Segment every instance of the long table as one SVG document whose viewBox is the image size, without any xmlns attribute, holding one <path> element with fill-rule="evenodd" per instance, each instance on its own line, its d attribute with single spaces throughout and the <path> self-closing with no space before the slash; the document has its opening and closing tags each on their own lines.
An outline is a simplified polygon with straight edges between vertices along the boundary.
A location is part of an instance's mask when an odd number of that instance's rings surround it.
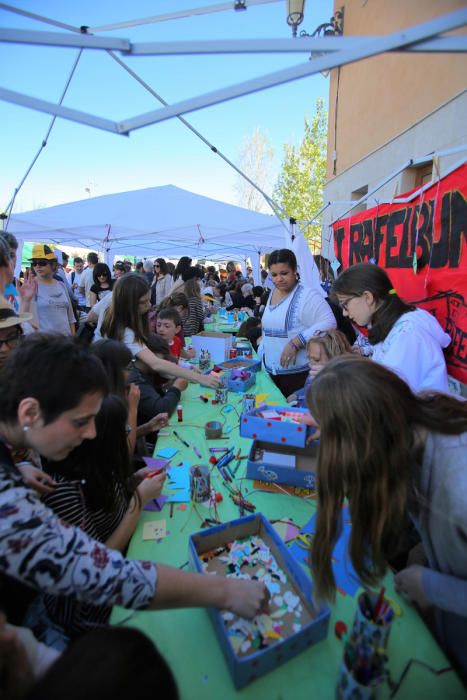
<svg viewBox="0 0 467 700">
<path fill-rule="evenodd" d="M 131 612 L 115 607 L 112 617 L 112 623 L 131 625 L 143 631 L 153 640 L 172 668 L 178 683 L 182 700 L 228 700 L 232 698 L 263 700 L 302 700 L 313 697 L 319 700 L 333 699 L 338 671 L 343 653 L 343 645 L 334 634 L 335 621 L 343 620 L 351 630 L 357 596 L 338 594 L 336 603 L 332 608 L 328 638 L 237 692 L 234 687 L 207 612 L 200 609 L 190 609 L 150 612 Z M 184 460 L 193 464 L 208 463 L 210 446 L 233 446 L 241 448 L 241 454 L 248 454 L 252 440 L 240 438 L 238 430 L 241 395 L 229 392 L 230 405 L 236 410 L 221 414 L 221 407 L 202 402 L 200 394 L 213 398 L 213 392 L 192 384 L 183 394 L 183 423 L 178 423 L 176 413 L 170 421 L 169 435 L 159 438 L 155 452 L 165 446 L 176 447 L 178 451 L 173 460 L 174 465 Z M 187 545 L 189 535 L 200 530 L 201 519 L 188 503 L 184 509 L 174 505 L 172 517 L 167 503 L 160 512 L 144 512 L 130 544 L 128 556 L 135 559 L 147 559 L 181 567 L 187 563 Z M 389 667 L 392 678 L 397 682 L 409 659 L 418 659 L 438 670 L 449 666 L 447 659 L 414 609 L 395 593 L 392 574 L 388 574 L 384 582 L 387 594 L 400 605 L 403 614 L 393 622 L 388 648 Z M 271 520 L 291 519 L 302 527 L 315 512 L 315 501 L 277 493 L 253 492 L 252 482 L 243 478 L 247 460 L 243 460 L 236 475 L 248 499 Z M 438 676 L 419 666 L 413 664 L 395 697 L 410 700 L 414 698 L 453 700 L 467 697 L 466 691 L 453 671 Z M 223 494 L 223 500 L 218 506 L 219 515 L 223 523 L 239 517 L 238 509 L 229 498 L 216 469 L 212 471 L 212 486 Z M 265 400 L 281 404 L 285 399 L 267 375 L 260 371 L 254 391 L 257 395 L 266 394 Z M 225 420 L 226 427 L 232 427 L 228 440 L 206 441 L 204 435 L 204 423 L 210 420 Z M 160 541 L 142 540 L 143 524 L 148 521 L 166 520 L 168 536 Z M 186 448 L 173 434 L 173 428 L 191 445 L 195 445 L 202 455 L 202 461 L 197 457 L 192 447 Z M 203 517 L 210 517 L 209 511 L 202 504 L 196 508 Z M 389 698 L 389 689 L 385 685 L 380 698 Z"/>
</svg>

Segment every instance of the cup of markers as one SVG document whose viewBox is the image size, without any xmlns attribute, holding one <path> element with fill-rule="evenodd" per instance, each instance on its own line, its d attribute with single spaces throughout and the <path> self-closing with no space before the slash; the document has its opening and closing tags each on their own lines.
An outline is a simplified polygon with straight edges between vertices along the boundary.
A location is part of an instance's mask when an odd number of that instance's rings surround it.
<svg viewBox="0 0 467 700">
<path fill-rule="evenodd" d="M 384 589 L 379 593 L 364 592 L 359 595 L 353 626 L 349 637 L 345 643 L 344 657 L 341 664 L 336 691 L 336 699 L 345 700 L 352 698 L 360 698 L 364 700 L 372 700 L 377 698 L 387 676 L 385 666 L 387 661 L 386 650 L 392 622 L 394 618 L 394 611 L 388 600 L 384 598 Z"/>
</svg>

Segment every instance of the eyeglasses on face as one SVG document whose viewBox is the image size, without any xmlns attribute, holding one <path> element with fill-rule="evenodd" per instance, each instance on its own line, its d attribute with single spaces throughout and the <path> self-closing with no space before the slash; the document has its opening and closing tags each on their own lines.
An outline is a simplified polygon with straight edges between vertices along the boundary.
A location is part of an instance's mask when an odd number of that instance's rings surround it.
<svg viewBox="0 0 467 700">
<path fill-rule="evenodd" d="M 32 262 L 32 266 L 35 266 L 44 267 L 52 263 L 50 262 L 52 261 L 44 260 L 33 260 Z"/>
<path fill-rule="evenodd" d="M 348 310 L 349 303 L 354 299 L 357 298 L 358 295 L 353 295 L 344 301 L 339 303 L 339 305 L 342 310 L 347 312 Z"/>
<path fill-rule="evenodd" d="M 0 338 L 0 349 L 4 343 L 9 349 L 13 349 L 18 343 L 21 334 L 18 333 L 14 335 L 10 335 L 4 338 Z"/>
</svg>

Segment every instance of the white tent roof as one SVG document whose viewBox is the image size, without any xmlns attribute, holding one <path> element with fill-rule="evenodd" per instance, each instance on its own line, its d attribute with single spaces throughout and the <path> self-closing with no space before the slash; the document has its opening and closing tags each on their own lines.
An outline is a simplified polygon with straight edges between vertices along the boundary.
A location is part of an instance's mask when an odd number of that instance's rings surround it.
<svg viewBox="0 0 467 700">
<path fill-rule="evenodd" d="M 109 255 L 162 256 L 175 258 L 185 255 L 213 260 L 231 258 L 240 259 L 284 247 L 287 224 L 283 225 L 277 218 L 211 199 L 170 185 L 107 195 L 14 215 L 10 219 L 7 230 L 21 240 L 47 242 L 104 251 Z"/>
</svg>

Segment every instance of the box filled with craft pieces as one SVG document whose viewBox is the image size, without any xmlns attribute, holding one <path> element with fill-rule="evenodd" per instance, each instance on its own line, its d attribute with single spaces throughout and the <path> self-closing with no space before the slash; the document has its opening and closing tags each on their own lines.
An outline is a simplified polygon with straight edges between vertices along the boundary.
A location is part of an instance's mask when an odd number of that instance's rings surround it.
<svg viewBox="0 0 467 700">
<path fill-rule="evenodd" d="M 291 446 L 304 447 L 308 437 L 312 432 L 311 427 L 299 422 L 300 416 L 309 415 L 309 410 L 288 406 L 263 405 L 242 414 L 240 422 L 240 436 Z"/>
<path fill-rule="evenodd" d="M 246 468 L 246 477 L 250 479 L 311 489 L 315 489 L 315 474 L 317 466 L 318 445 L 315 441 L 305 447 L 291 447 L 254 439 L 249 453 Z"/>
<path fill-rule="evenodd" d="M 326 638 L 329 624 L 330 612 L 327 607 L 315 608 L 312 601 L 312 586 L 309 578 L 298 562 L 292 555 L 268 520 L 261 514 L 255 514 L 191 535 L 189 543 L 190 563 L 195 570 L 215 575 L 262 580 L 269 589 L 270 597 L 269 612 L 258 615 L 251 622 L 226 611 L 208 610 L 235 686 L 239 689 L 285 662 L 312 645 Z"/>
</svg>

